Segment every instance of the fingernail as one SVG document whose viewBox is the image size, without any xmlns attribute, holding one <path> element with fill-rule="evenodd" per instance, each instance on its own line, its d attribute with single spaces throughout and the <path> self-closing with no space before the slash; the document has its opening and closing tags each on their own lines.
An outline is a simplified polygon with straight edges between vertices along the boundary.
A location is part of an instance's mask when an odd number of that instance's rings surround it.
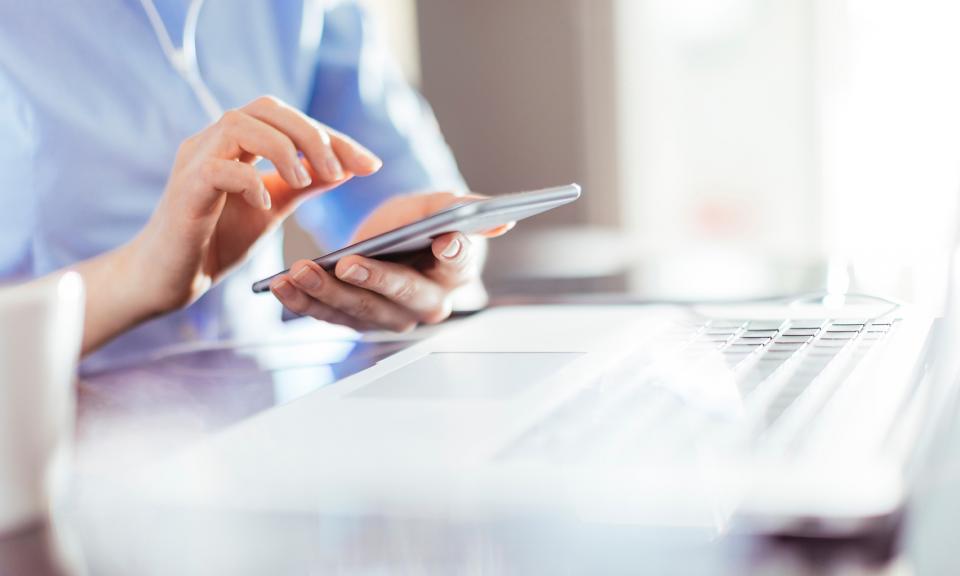
<svg viewBox="0 0 960 576">
<path fill-rule="evenodd" d="M 365 157 L 365 161 L 371 171 L 377 171 L 381 168 L 383 164 L 382 160 L 371 152 L 366 151 Z"/>
<path fill-rule="evenodd" d="M 442 253 L 442 256 L 446 258 L 451 259 L 455 258 L 460 252 L 461 248 L 461 243 L 459 239 L 454 239 Z"/>
<path fill-rule="evenodd" d="M 365 268 L 357 264 L 352 265 L 343 273 L 342 278 L 349 281 L 357 283 L 364 283 L 369 277 L 369 271 Z"/>
<path fill-rule="evenodd" d="M 294 274 L 293 278 L 296 283 L 302 287 L 309 290 L 315 289 L 320 286 L 322 279 L 313 269 L 308 266 L 303 266 Z"/>
<path fill-rule="evenodd" d="M 341 165 L 337 159 L 333 156 L 329 156 L 326 161 L 326 165 L 329 172 L 333 179 L 338 180 L 343 179 L 343 170 Z"/>
<path fill-rule="evenodd" d="M 272 202 L 271 197 L 268 191 L 265 186 L 261 184 L 262 201 L 264 209 L 269 210 L 272 206 Z"/>
<path fill-rule="evenodd" d="M 296 289 L 285 279 L 278 282 L 273 288 L 275 293 L 282 298 L 287 299 L 292 297 L 296 294 Z"/>
<path fill-rule="evenodd" d="M 310 177 L 309 173 L 303 165 L 298 161 L 296 165 L 295 172 L 301 188 L 309 186 L 312 182 L 312 178 Z"/>
</svg>

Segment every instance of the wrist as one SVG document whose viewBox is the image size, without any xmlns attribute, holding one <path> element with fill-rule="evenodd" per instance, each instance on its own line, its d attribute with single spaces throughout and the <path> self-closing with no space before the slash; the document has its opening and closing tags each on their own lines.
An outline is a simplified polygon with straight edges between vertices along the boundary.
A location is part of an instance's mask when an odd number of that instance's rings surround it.
<svg viewBox="0 0 960 576">
<path fill-rule="evenodd" d="M 118 248 L 115 254 L 116 260 L 115 264 L 118 281 L 124 286 L 125 299 L 139 322 L 172 311 L 173 306 L 166 302 L 162 293 L 161 284 L 155 276 L 160 264 L 151 256 L 150 240 L 141 232 L 127 243 Z"/>
<path fill-rule="evenodd" d="M 162 313 L 143 285 L 145 281 L 140 270 L 140 250 L 137 241 L 133 241 L 90 260 L 81 262 L 71 268 L 81 274 L 86 285 L 86 305 L 82 354 L 88 354 L 123 332 L 152 317 Z"/>
</svg>

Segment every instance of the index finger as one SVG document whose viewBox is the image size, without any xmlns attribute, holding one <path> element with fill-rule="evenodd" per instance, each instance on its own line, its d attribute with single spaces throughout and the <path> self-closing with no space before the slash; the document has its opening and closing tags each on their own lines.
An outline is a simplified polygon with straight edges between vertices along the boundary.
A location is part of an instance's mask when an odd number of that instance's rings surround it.
<svg viewBox="0 0 960 576">
<path fill-rule="evenodd" d="M 501 236 L 505 234 L 514 228 L 516 224 L 515 220 L 514 222 L 509 222 L 500 226 L 484 231 L 479 233 L 480 236 L 487 238 L 493 238 Z"/>
<path fill-rule="evenodd" d="M 316 173 L 322 176 L 326 182 L 335 182 L 344 179 L 346 172 L 362 176 L 376 172 L 382 165 L 380 159 L 367 149 L 355 141 L 335 132 L 298 110 L 273 97 L 265 96 L 253 101 L 243 108 L 251 115 L 269 124 L 290 137 L 298 149 L 302 151 Z"/>
<path fill-rule="evenodd" d="M 330 136 L 330 145 L 337 155 L 343 162 L 346 168 L 358 175 L 365 176 L 377 172 L 382 166 L 382 160 L 368 149 L 357 142 L 352 138 L 330 127 L 324 127 Z"/>
</svg>

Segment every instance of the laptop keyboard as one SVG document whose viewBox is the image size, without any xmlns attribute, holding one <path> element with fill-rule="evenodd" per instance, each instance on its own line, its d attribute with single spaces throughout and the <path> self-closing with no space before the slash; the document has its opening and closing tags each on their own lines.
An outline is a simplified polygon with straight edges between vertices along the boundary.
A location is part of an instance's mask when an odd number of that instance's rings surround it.
<svg viewBox="0 0 960 576">
<path fill-rule="evenodd" d="M 896 328 L 897 320 L 853 319 L 759 320 L 717 319 L 675 325 L 664 331 L 655 342 L 657 361 L 633 368 L 629 359 L 557 407 L 508 447 L 500 456 L 507 459 L 548 456 L 565 460 L 579 460 L 599 452 L 610 455 L 641 450 L 671 450 L 684 441 L 693 441 L 709 433 L 708 427 L 738 430 L 739 437 L 758 444 L 777 428 L 786 414 L 802 403 L 804 410 L 794 416 L 794 423 L 812 421 L 836 389 L 870 351 Z M 729 394 L 718 403 L 727 409 L 715 412 L 702 409 L 701 397 L 725 391 Z M 676 386 L 685 379 L 692 382 L 692 387 Z"/>
</svg>

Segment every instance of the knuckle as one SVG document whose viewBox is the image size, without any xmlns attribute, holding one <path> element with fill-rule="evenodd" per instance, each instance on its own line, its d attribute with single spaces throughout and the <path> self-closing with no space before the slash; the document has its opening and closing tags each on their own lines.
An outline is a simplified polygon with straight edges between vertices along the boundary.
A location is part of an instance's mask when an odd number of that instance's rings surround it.
<svg viewBox="0 0 960 576">
<path fill-rule="evenodd" d="M 328 307 L 320 303 L 316 303 L 309 308 L 308 315 L 317 320 L 331 323 L 333 315 Z"/>
<path fill-rule="evenodd" d="M 369 297 L 364 295 L 357 298 L 352 304 L 349 309 L 350 315 L 356 318 L 362 319 L 366 319 L 372 316 L 374 309 L 373 300 Z"/>
<path fill-rule="evenodd" d="M 289 299 L 284 302 L 285 307 L 292 312 L 299 315 L 302 315 L 308 312 L 309 308 L 309 304 L 306 298 L 301 295 L 299 295 Z"/>
<path fill-rule="evenodd" d="M 330 132 L 324 125 L 316 124 L 313 132 L 317 141 L 320 146 L 327 148 L 331 147 L 331 137 Z"/>
<path fill-rule="evenodd" d="M 418 292 L 418 283 L 410 278 L 400 278 L 395 284 L 392 291 L 392 296 L 397 300 L 406 302 L 414 299 Z"/>
<path fill-rule="evenodd" d="M 194 151 L 194 147 L 191 143 L 184 141 L 178 149 L 175 157 L 174 164 L 176 166 L 183 166 L 188 165 L 191 159 L 195 156 Z"/>
<path fill-rule="evenodd" d="M 255 191 L 258 193 L 263 186 L 264 188 L 263 181 L 254 167 L 244 164 L 242 168 L 243 178 L 246 183 L 246 187 Z"/>
<path fill-rule="evenodd" d="M 250 105 L 260 108 L 274 108 L 282 105 L 282 101 L 274 95 L 267 94 L 255 98 Z"/>
<path fill-rule="evenodd" d="M 217 123 L 223 130 L 228 131 L 235 129 L 240 124 L 243 113 L 234 109 L 226 110 Z"/>
<path fill-rule="evenodd" d="M 213 186 L 216 182 L 220 170 L 218 162 L 213 159 L 207 159 L 200 164 L 198 178 L 204 185 Z"/>
<path fill-rule="evenodd" d="M 334 322 L 348 327 L 358 332 L 370 331 L 371 327 L 370 324 L 357 320 L 350 318 L 344 318 L 343 320 L 339 319 Z"/>
<path fill-rule="evenodd" d="M 299 161 L 296 147 L 291 139 L 281 132 L 273 132 L 274 137 L 268 145 L 279 162 L 288 162 L 293 164 Z"/>
<path fill-rule="evenodd" d="M 178 154 L 188 154 L 194 150 L 197 146 L 200 138 L 200 134 L 193 134 L 185 139 L 181 144 L 178 149 Z"/>
<path fill-rule="evenodd" d="M 244 163 L 237 162 L 235 168 L 235 169 L 239 169 L 239 174 L 248 187 L 254 187 L 258 189 L 259 185 L 262 181 L 257 169 L 251 165 Z"/>
<path fill-rule="evenodd" d="M 318 128 L 318 129 L 310 131 L 308 136 L 307 136 L 305 144 L 316 151 L 323 152 L 323 149 L 329 147 L 330 141 L 329 137 L 323 128 Z"/>
</svg>

